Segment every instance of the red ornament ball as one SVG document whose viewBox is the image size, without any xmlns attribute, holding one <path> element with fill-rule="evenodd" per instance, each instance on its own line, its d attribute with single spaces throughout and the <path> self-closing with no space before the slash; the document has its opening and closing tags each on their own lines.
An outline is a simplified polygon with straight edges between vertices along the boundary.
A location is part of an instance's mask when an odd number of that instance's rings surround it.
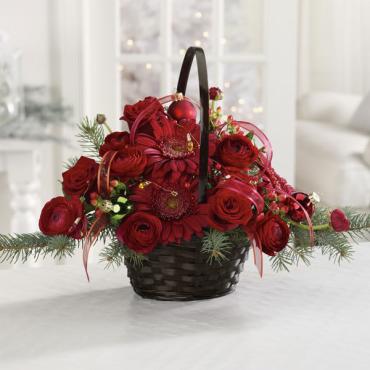
<svg viewBox="0 0 370 370">
<path fill-rule="evenodd" d="M 292 200 L 289 201 L 289 210 L 288 215 L 293 221 L 298 222 L 305 221 L 306 217 L 302 208 L 303 207 L 311 218 L 312 214 L 313 215 L 315 209 L 314 204 L 311 200 L 307 193 L 300 192 L 296 192 L 291 195 L 297 202 L 296 202 Z M 299 206 L 300 203 L 302 207 Z M 296 203 L 298 202 L 299 204 Z"/>
<path fill-rule="evenodd" d="M 175 101 L 171 103 L 168 109 L 168 112 L 169 116 L 177 121 L 179 121 L 183 119 L 196 119 L 197 112 L 193 104 L 190 102 L 186 100 L 178 100 L 180 101 Z"/>
</svg>

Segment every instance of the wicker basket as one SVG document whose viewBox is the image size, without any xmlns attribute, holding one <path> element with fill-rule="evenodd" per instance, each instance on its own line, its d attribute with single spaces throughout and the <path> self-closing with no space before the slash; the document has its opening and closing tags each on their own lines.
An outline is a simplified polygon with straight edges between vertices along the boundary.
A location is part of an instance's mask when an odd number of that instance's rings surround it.
<svg viewBox="0 0 370 370">
<path fill-rule="evenodd" d="M 233 245 L 227 260 L 223 261 L 222 263 L 214 262 L 210 264 L 207 260 L 208 256 L 201 252 L 201 239 L 196 238 L 189 242 L 185 242 L 180 245 L 174 245 L 160 246 L 148 255 L 142 266 L 134 266 L 130 260 L 125 260 L 131 284 L 135 292 L 144 298 L 148 298 L 160 300 L 181 301 L 206 299 L 219 297 L 230 293 L 238 282 L 238 278 L 248 254 L 249 245 Z"/>
<path fill-rule="evenodd" d="M 210 265 L 207 261 L 208 256 L 201 253 L 201 239 L 195 237 L 190 241 L 175 245 L 160 246 L 148 255 L 148 260 L 144 262 L 143 267 L 135 267 L 129 260 L 125 260 L 130 280 L 135 292 L 143 297 L 161 300 L 195 300 L 212 298 L 222 296 L 232 291 L 237 282 L 249 249 L 249 245 L 234 245 L 226 261 L 221 264 L 216 262 Z M 197 63 L 200 99 L 200 145 L 199 168 L 199 203 L 207 203 L 208 167 L 209 125 L 209 107 L 208 82 L 206 61 L 203 49 L 196 47 L 189 47 L 186 53 L 181 69 L 176 91 L 186 97 L 186 90 L 192 64 L 195 56 Z"/>
</svg>

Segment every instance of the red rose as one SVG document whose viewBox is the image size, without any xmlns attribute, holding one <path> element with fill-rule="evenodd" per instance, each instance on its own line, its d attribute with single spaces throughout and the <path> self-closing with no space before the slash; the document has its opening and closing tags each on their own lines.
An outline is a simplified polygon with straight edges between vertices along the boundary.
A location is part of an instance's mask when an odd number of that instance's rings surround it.
<svg viewBox="0 0 370 370">
<path fill-rule="evenodd" d="M 118 228 L 116 232 L 118 240 L 123 244 L 136 252 L 146 254 L 152 251 L 160 239 L 162 228 L 161 221 L 154 215 L 144 212 L 137 212 L 126 217 Z"/>
<path fill-rule="evenodd" d="M 222 100 L 223 95 L 221 89 L 217 87 L 211 87 L 209 90 L 209 96 L 210 100 Z"/>
<path fill-rule="evenodd" d="M 255 162 L 258 156 L 258 150 L 249 138 L 241 134 L 231 134 L 223 137 L 218 145 L 217 151 L 217 155 L 219 162 L 225 166 L 235 167 L 243 169 L 248 167 L 254 162 Z"/>
<path fill-rule="evenodd" d="M 129 137 L 129 133 L 127 132 L 113 132 L 106 136 L 104 143 L 100 148 L 99 150 L 99 154 L 102 158 L 107 151 L 117 151 L 123 149 L 128 145 L 130 140 Z"/>
<path fill-rule="evenodd" d="M 331 212 L 330 216 L 330 220 L 331 226 L 335 231 L 340 232 L 345 232 L 349 230 L 350 228 L 350 222 L 343 211 L 339 209 L 336 209 Z"/>
<path fill-rule="evenodd" d="M 239 181 L 231 179 L 221 185 L 223 187 L 216 187 L 213 195 L 209 197 L 208 201 L 209 209 L 209 225 L 214 228 L 223 232 L 234 229 L 239 225 L 245 225 L 250 221 L 253 216 L 252 201 L 245 195 L 249 193 L 249 187 Z"/>
<path fill-rule="evenodd" d="M 150 106 L 152 107 L 146 111 L 145 115 L 144 120 L 148 120 L 152 115 L 158 112 L 163 112 L 164 108 L 158 100 L 157 98 L 153 97 L 146 97 L 145 99 L 136 103 L 132 105 L 125 105 L 123 115 L 120 119 L 125 120 L 128 124 L 130 129 L 139 114 Z"/>
<path fill-rule="evenodd" d="M 89 158 L 82 156 L 76 163 L 73 167 L 69 169 L 62 174 L 63 180 L 62 184 L 64 193 L 71 196 L 81 196 L 88 190 L 90 186 L 94 181 L 96 177 L 99 165 L 93 160 Z"/>
<path fill-rule="evenodd" d="M 268 214 L 257 224 L 255 233 L 261 243 L 263 252 L 271 256 L 275 256 L 279 252 L 287 245 L 289 238 L 290 230 L 287 224 L 277 215 L 272 214 Z"/>
<path fill-rule="evenodd" d="M 84 212 L 83 205 L 79 199 L 75 197 L 69 200 L 61 196 L 52 199 L 46 203 L 42 210 L 39 221 L 39 227 L 42 233 L 49 236 L 62 235 L 70 236 L 76 239 L 81 239 L 85 235 L 87 227 L 87 221 Z"/>
<path fill-rule="evenodd" d="M 131 178 L 135 178 L 139 176 L 143 173 L 147 163 L 147 158 L 143 151 L 139 147 L 135 146 L 130 146 L 118 152 L 118 153 L 114 158 L 111 165 L 111 169 L 112 175 L 117 177 L 123 181 L 125 181 Z"/>
</svg>

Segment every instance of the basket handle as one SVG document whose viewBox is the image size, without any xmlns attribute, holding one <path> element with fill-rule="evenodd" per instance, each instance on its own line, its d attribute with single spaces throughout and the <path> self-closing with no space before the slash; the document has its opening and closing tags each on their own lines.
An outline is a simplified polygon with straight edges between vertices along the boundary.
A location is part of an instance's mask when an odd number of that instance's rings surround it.
<svg viewBox="0 0 370 370">
<path fill-rule="evenodd" d="M 200 101 L 200 136 L 199 181 L 199 203 L 206 203 L 206 191 L 208 180 L 208 163 L 209 141 L 209 92 L 207 70 L 206 60 L 204 50 L 198 47 L 189 47 L 185 55 L 180 72 L 177 88 L 177 92 L 186 95 L 186 90 L 190 72 L 194 57 L 196 57 L 198 73 Z"/>
</svg>

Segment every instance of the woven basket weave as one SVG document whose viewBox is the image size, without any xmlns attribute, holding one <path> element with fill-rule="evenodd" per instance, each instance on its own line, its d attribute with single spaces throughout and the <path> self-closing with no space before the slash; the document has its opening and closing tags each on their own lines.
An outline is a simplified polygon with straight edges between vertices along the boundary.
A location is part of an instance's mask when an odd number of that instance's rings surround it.
<svg viewBox="0 0 370 370">
<path fill-rule="evenodd" d="M 170 245 L 157 247 L 154 251 L 147 255 L 148 259 L 144 261 L 143 265 L 139 267 L 132 264 L 129 260 L 125 260 L 131 284 L 136 293 L 143 297 L 160 300 L 181 301 L 206 299 L 218 297 L 230 293 L 238 282 L 239 275 L 243 268 L 244 262 L 248 255 L 249 245 L 233 245 L 227 260 L 220 263 L 214 261 L 211 265 L 207 260 L 208 256 L 201 252 L 201 239 L 197 238 L 193 238 L 190 242 L 185 242 L 180 245 Z"/>
</svg>

